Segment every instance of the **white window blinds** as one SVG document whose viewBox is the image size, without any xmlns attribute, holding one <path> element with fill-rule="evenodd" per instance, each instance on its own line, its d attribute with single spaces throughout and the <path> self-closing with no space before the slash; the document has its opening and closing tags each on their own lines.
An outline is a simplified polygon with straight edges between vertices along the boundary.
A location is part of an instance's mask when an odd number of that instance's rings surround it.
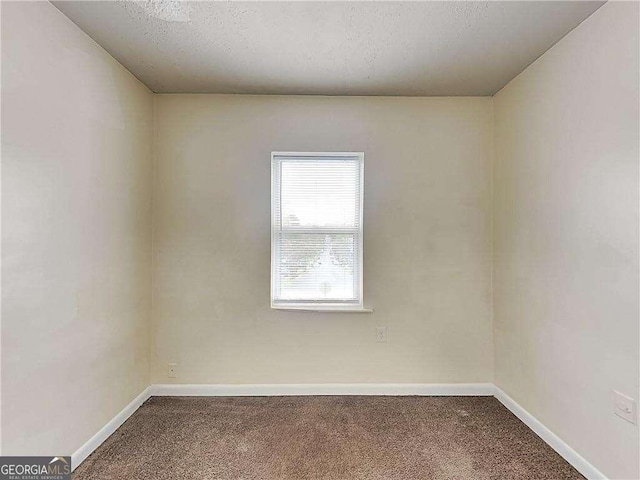
<svg viewBox="0 0 640 480">
<path fill-rule="evenodd" d="M 362 209 L 363 187 L 363 153 L 272 153 L 272 264 L 271 293 L 272 307 L 354 307 L 362 307 Z"/>
</svg>

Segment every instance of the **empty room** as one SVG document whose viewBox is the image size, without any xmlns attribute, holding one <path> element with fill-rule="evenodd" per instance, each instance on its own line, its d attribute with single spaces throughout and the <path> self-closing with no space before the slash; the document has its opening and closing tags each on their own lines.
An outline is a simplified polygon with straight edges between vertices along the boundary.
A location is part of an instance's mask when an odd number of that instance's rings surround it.
<svg viewBox="0 0 640 480">
<path fill-rule="evenodd" d="M 68 1 L 0 1 L 1 171 L 0 480 L 517 480 L 640 479 L 640 440 L 637 411 L 640 394 L 640 3 L 636 1 L 343 1 L 236 2 L 162 0 Z"/>
</svg>

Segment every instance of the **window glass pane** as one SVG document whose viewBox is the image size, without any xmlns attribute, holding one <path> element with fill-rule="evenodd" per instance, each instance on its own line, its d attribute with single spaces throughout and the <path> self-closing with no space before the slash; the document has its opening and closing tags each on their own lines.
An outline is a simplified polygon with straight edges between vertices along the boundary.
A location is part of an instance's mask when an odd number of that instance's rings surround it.
<svg viewBox="0 0 640 480">
<path fill-rule="evenodd" d="M 352 301 L 358 299 L 357 276 L 355 261 L 357 254 L 356 250 L 358 243 L 355 234 L 315 234 L 281 233 L 279 242 L 277 258 L 279 274 L 279 291 L 277 296 L 280 300 L 329 301 Z"/>
<path fill-rule="evenodd" d="M 294 159 L 282 161 L 280 176 L 281 188 L 280 195 L 282 228 L 293 227 L 356 227 L 359 222 L 359 163 L 358 159 L 348 160 L 335 160 L 331 159 L 315 160 L 299 160 Z"/>
</svg>

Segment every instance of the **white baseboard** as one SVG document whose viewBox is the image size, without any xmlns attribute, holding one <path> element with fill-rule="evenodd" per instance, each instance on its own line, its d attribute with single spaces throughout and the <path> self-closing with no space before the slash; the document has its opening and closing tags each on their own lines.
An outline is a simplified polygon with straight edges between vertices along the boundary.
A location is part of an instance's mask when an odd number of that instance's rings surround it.
<svg viewBox="0 0 640 480">
<path fill-rule="evenodd" d="M 376 395 L 401 396 L 492 396 L 494 388 L 491 383 L 475 383 L 471 384 L 261 384 L 252 385 L 238 384 L 157 384 L 152 386 L 152 396 L 277 396 L 316 395 L 320 396 L 333 395 Z"/>
<path fill-rule="evenodd" d="M 499 388 L 495 387 L 494 396 L 508 409 L 569 463 L 577 470 L 589 480 L 595 480 L 606 479 L 606 476 L 574 450 L 515 401 Z"/>
<path fill-rule="evenodd" d="M 74 470 L 98 447 L 124 423 L 146 400 L 150 398 L 152 387 L 148 387 L 142 392 L 90 439 L 75 452 L 73 453 L 71 458 L 72 470 Z"/>
</svg>

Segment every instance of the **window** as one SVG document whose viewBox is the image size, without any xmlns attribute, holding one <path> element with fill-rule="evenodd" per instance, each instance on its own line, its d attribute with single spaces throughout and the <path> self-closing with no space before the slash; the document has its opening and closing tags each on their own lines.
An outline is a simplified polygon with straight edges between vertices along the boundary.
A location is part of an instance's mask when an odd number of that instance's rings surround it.
<svg viewBox="0 0 640 480">
<path fill-rule="evenodd" d="M 362 310 L 362 241 L 363 237 L 362 216 L 364 153 L 301 153 L 273 152 L 272 157 L 272 191 L 271 308 L 282 308 L 322 310 Z"/>
</svg>

